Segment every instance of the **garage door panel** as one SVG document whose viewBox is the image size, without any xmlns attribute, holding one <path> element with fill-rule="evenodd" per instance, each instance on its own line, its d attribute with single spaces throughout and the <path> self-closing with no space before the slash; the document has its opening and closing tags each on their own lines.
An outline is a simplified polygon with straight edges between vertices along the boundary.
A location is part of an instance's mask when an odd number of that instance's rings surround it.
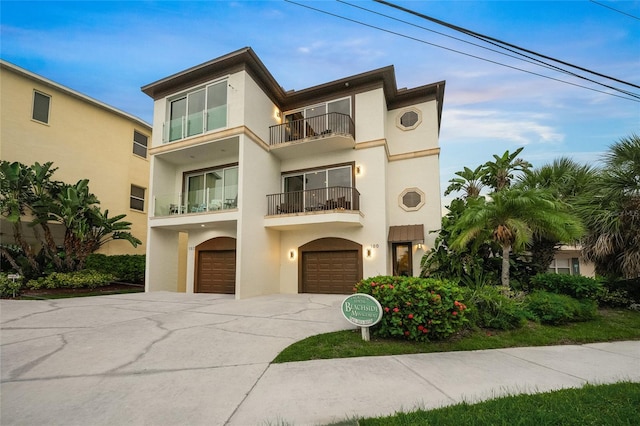
<svg viewBox="0 0 640 426">
<path fill-rule="evenodd" d="M 198 280 L 197 291 L 203 293 L 211 293 L 234 294 L 235 289 L 236 254 L 235 250 L 219 251 L 200 251 L 198 261 Z"/>
<path fill-rule="evenodd" d="M 359 276 L 359 253 L 355 250 L 343 250 L 341 251 L 312 251 L 303 253 L 302 264 L 302 291 L 309 293 L 348 294 L 352 293 L 354 285 L 358 282 Z"/>
</svg>

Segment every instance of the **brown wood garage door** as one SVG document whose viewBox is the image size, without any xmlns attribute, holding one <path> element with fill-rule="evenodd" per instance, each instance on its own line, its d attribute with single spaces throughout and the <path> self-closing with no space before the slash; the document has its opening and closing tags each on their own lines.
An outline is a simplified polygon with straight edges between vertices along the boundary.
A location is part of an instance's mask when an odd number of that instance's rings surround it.
<svg viewBox="0 0 640 426">
<path fill-rule="evenodd" d="M 356 250 L 342 250 L 338 251 L 310 251 L 302 253 L 302 292 L 309 293 L 336 294 L 349 294 L 353 293 L 353 288 L 359 280 L 360 273 L 359 270 L 359 252 Z"/>
<path fill-rule="evenodd" d="M 198 279 L 197 292 L 204 293 L 212 293 L 235 294 L 236 250 L 217 250 L 215 251 L 199 251 L 198 262 Z"/>
</svg>

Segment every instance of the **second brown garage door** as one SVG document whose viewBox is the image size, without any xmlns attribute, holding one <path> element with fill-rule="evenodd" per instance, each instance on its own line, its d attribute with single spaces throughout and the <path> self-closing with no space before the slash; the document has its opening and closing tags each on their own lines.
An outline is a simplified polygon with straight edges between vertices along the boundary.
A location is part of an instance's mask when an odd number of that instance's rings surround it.
<svg viewBox="0 0 640 426">
<path fill-rule="evenodd" d="M 198 259 L 198 281 L 196 291 L 202 293 L 212 293 L 235 294 L 236 250 L 225 250 L 223 251 L 200 251 Z"/>
<path fill-rule="evenodd" d="M 353 293 L 353 288 L 359 280 L 359 252 L 356 250 L 343 250 L 339 251 L 313 251 L 303 252 L 301 265 L 302 269 L 302 292 L 309 293 L 336 294 L 349 294 Z"/>
</svg>

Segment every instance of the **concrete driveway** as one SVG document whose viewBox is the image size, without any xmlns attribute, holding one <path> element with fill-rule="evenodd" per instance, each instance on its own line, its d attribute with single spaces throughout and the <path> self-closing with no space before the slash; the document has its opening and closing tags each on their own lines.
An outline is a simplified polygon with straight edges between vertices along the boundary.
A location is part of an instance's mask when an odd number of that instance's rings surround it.
<svg viewBox="0 0 640 426">
<path fill-rule="evenodd" d="M 340 315 L 340 304 L 344 296 L 324 295 L 282 295 L 261 297 L 238 301 L 227 295 L 154 293 L 61 299 L 49 301 L 1 301 L 2 353 L 1 424 L 6 425 L 219 425 L 228 422 L 277 354 L 285 347 L 308 336 L 351 327 Z"/>
<path fill-rule="evenodd" d="M 378 416 L 419 407 L 427 409 L 464 401 L 477 401 L 509 393 L 539 392 L 594 383 L 609 383 L 625 380 L 640 381 L 640 345 L 638 341 L 565 346 L 325 360 L 269 365 L 275 356 L 288 345 L 311 335 L 353 327 L 341 317 L 340 304 L 344 296 L 299 294 L 266 296 L 237 301 L 230 296 L 157 292 L 43 301 L 1 301 L 1 425 L 160 425 L 302 425 L 325 424 L 356 416 Z"/>
</svg>

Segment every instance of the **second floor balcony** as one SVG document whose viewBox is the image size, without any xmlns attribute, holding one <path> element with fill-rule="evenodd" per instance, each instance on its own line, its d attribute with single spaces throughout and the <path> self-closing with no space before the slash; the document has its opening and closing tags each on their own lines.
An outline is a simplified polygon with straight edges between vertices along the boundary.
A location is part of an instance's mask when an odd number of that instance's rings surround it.
<svg viewBox="0 0 640 426">
<path fill-rule="evenodd" d="M 267 195 L 267 216 L 329 211 L 358 211 L 360 202 L 360 194 L 356 188 L 348 187 L 336 187 L 323 188 L 299 191 L 294 191 L 276 194 Z"/>
<path fill-rule="evenodd" d="M 273 153 L 281 158 L 290 158 L 327 152 L 343 149 L 349 149 L 355 147 L 355 126 L 353 120 L 348 114 L 336 113 L 330 113 L 288 121 L 279 125 L 271 126 L 269 142 Z"/>
</svg>

